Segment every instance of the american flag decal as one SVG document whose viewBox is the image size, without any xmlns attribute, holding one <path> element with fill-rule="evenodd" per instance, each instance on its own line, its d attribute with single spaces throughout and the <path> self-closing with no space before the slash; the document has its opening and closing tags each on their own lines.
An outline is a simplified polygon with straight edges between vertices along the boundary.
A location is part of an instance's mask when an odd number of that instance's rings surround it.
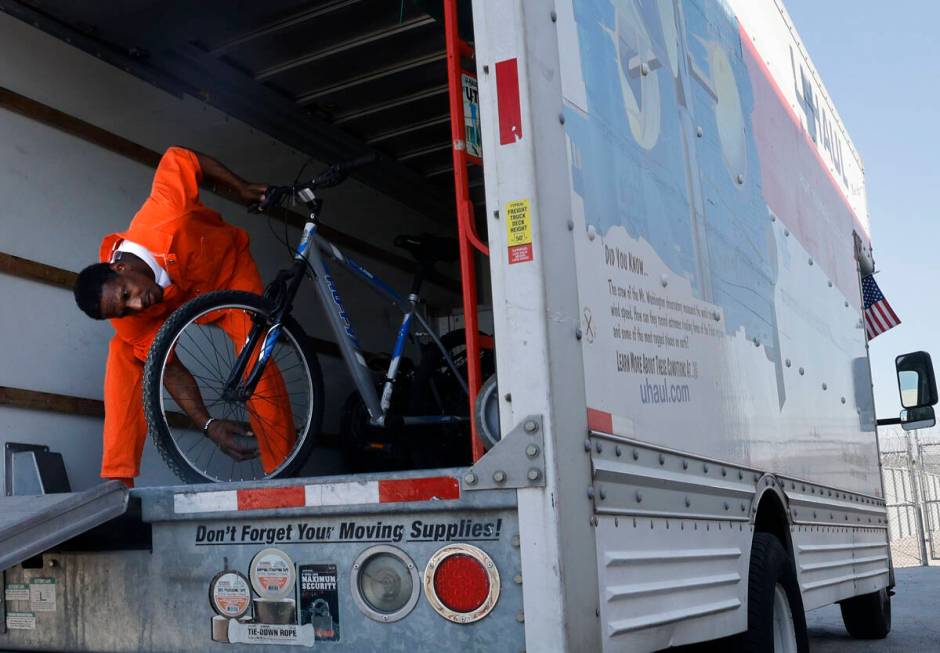
<svg viewBox="0 0 940 653">
<path fill-rule="evenodd" d="M 872 275 L 862 278 L 862 285 L 866 331 L 869 340 L 896 326 L 901 322 L 881 292 Z"/>
</svg>

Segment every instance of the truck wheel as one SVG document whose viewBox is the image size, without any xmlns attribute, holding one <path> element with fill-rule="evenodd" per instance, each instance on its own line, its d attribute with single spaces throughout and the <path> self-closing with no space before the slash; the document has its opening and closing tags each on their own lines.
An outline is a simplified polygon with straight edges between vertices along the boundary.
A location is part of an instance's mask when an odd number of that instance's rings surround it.
<svg viewBox="0 0 940 653">
<path fill-rule="evenodd" d="M 805 618 L 800 592 L 793 564 L 780 541 L 770 533 L 755 533 L 753 541 L 749 567 L 748 590 L 748 630 L 740 636 L 738 649 L 744 653 L 808 653 L 809 649 Z"/>
<path fill-rule="evenodd" d="M 843 621 L 847 631 L 853 638 L 862 639 L 884 639 L 891 630 L 891 607 L 889 591 L 886 587 L 875 592 L 858 596 L 842 601 L 840 605 Z"/>
</svg>

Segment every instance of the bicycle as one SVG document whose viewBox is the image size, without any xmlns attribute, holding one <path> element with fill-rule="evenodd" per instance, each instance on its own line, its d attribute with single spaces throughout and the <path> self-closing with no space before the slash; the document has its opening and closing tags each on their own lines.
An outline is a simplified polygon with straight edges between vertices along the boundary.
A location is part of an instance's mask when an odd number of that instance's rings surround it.
<svg viewBox="0 0 940 653">
<path fill-rule="evenodd" d="M 462 367 L 454 358 L 459 345 L 451 334 L 441 339 L 419 310 L 420 290 L 436 263 L 456 260 L 456 241 L 433 236 L 399 236 L 394 243 L 410 252 L 419 264 L 409 292 L 405 298 L 317 232 L 324 201 L 315 192 L 339 184 L 354 170 L 375 160 L 371 155 L 334 164 L 306 183 L 269 187 L 262 202 L 250 210 L 261 214 L 293 197 L 305 205 L 309 215 L 289 268 L 280 271 L 262 296 L 230 289 L 198 296 L 175 311 L 159 330 L 149 353 L 144 372 L 144 410 L 153 442 L 170 469 L 185 482 L 217 482 L 285 477 L 296 473 L 308 458 L 322 427 L 324 396 L 323 373 L 309 339 L 290 314 L 303 278 L 312 278 L 342 358 L 358 392 L 370 428 L 393 429 L 405 426 L 459 426 L 468 431 L 468 390 Z M 380 392 L 329 270 L 326 260 L 337 261 L 403 312 Z M 215 457 L 219 449 L 187 415 L 186 404 L 200 401 L 213 418 L 244 425 L 235 447 L 246 454 Z M 414 396 L 404 403 L 395 391 L 402 373 L 403 353 L 416 321 L 430 340 L 419 365 L 408 370 Z M 182 399 L 170 396 L 163 383 L 166 367 L 173 359 L 179 360 L 192 375 L 196 390 Z M 389 408 L 406 404 L 410 413 L 425 408 L 424 414 L 395 414 Z M 463 394 L 455 401 L 454 390 Z"/>
</svg>

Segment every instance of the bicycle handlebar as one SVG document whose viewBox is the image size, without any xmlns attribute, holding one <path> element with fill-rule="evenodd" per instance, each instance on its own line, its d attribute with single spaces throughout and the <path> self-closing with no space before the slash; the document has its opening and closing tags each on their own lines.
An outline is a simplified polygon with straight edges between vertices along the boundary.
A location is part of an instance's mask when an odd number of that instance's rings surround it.
<svg viewBox="0 0 940 653">
<path fill-rule="evenodd" d="M 347 175 L 351 172 L 359 168 L 376 162 L 378 158 L 378 154 L 371 152 L 360 156 L 333 164 L 332 168 L 335 168 L 338 173 Z"/>
<path fill-rule="evenodd" d="M 378 161 L 378 154 L 371 152 L 361 156 L 334 163 L 310 181 L 298 186 L 269 186 L 262 201 L 249 207 L 249 211 L 255 213 L 262 213 L 273 206 L 277 206 L 286 198 L 304 189 L 312 190 L 336 186 L 344 181 L 350 173 L 362 167 Z"/>
</svg>

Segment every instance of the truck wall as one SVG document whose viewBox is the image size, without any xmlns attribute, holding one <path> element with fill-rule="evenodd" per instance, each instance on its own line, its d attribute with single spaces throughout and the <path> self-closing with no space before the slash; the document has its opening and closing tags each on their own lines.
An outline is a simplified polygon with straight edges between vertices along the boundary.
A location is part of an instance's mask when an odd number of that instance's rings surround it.
<svg viewBox="0 0 940 653">
<path fill-rule="evenodd" d="M 794 122 L 798 122 L 818 153 L 820 166 L 828 172 L 861 228 L 861 235 L 871 238 L 871 232 L 864 178 L 864 166 L 861 157 L 851 140 L 836 108 L 782 1 L 750 2 L 746 0 L 727 0 L 738 22 L 740 31 L 749 38 L 764 64 L 766 73 L 775 81 L 781 103 L 790 107 Z"/>
<path fill-rule="evenodd" d="M 4 14 L 0 16 L 0 75 L 6 88 L 160 153 L 169 145 L 183 145 L 213 155 L 247 179 L 284 183 L 293 179 L 305 155 L 229 117 L 191 96 L 174 96 Z M 148 194 L 153 172 L 152 168 L 24 116 L 0 108 L 0 197 L 5 198 L 0 220 L 0 251 L 75 272 L 96 260 L 100 239 L 107 233 L 123 230 Z M 105 358 L 112 329 L 107 323 L 90 321 L 75 306 L 70 291 L 8 275 L 0 275 L 0 336 L 6 344 L 0 364 L 0 385 L 100 400 Z M 64 455 L 73 490 L 96 484 L 101 451 L 101 419 L 0 406 L 0 442 L 43 443 Z M 397 233 L 444 232 L 449 230 L 352 180 L 327 195 L 324 223 L 390 251 Z M 363 286 L 351 285 L 341 269 L 335 275 L 365 349 L 387 352 L 400 319 L 396 311 Z M 289 260 L 284 246 L 275 239 L 263 217 L 248 215 L 244 208 L 203 191 L 203 200 L 232 223 L 250 231 L 252 250 L 264 278 L 268 279 Z M 336 431 L 336 414 L 352 387 L 338 359 L 320 356 L 328 382 L 326 431 Z M 145 486 L 175 481 L 148 443 L 139 482 Z M 407 288 L 410 280 L 405 272 L 350 251 L 351 255 L 396 287 Z M 308 304 L 298 308 L 300 320 L 310 335 L 330 339 L 311 293 Z M 431 305 L 446 310 L 460 302 L 453 294 L 429 283 L 427 292 Z M 314 456 L 336 463 L 335 454 L 321 452 Z M 274 227 L 280 237 L 284 226 L 276 221 Z M 292 240 L 298 231 L 288 228 Z"/>
<path fill-rule="evenodd" d="M 570 175 L 588 414 L 592 428 L 668 447 L 880 497 L 873 407 L 855 253 L 855 236 L 867 245 L 868 232 L 861 165 L 782 10 L 773 1 L 737 3 L 748 7 L 740 21 L 730 6 L 718 1 L 641 3 L 588 0 L 565 5 L 559 33 L 563 57 L 562 80 Z"/>
<path fill-rule="evenodd" d="M 545 419 L 546 492 L 519 490 L 527 646 L 548 650 L 649 651 L 731 635 L 747 629 L 748 579 L 752 538 L 764 520 L 781 525 L 775 534 L 793 551 L 806 610 L 877 589 L 889 583 L 886 518 L 881 495 L 865 337 L 862 329 L 854 237 L 867 246 L 867 232 L 829 173 L 817 149 L 726 4 L 716 1 L 570 0 L 549 6 L 479 0 L 474 5 L 503 433 L 531 414 Z"/>
</svg>

